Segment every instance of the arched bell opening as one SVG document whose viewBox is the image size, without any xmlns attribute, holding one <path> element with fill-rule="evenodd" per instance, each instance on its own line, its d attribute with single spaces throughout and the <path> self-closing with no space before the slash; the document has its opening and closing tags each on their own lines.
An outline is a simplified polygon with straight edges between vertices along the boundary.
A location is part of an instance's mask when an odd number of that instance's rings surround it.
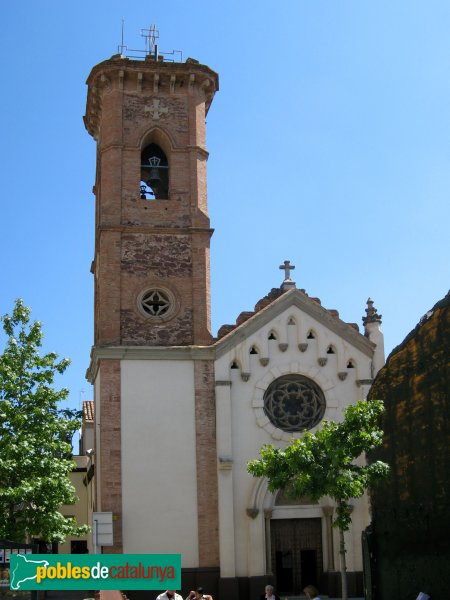
<svg viewBox="0 0 450 600">
<path fill-rule="evenodd" d="M 169 195 L 169 167 L 167 158 L 165 153 L 157 144 L 151 143 L 144 148 L 141 154 L 141 178 L 140 189 L 141 199 L 168 199 Z"/>
</svg>

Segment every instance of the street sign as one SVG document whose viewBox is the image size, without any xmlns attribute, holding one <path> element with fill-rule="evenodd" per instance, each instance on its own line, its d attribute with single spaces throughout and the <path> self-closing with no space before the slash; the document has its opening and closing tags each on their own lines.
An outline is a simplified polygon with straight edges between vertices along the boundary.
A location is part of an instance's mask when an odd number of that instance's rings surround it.
<svg viewBox="0 0 450 600">
<path fill-rule="evenodd" d="M 104 546 L 113 546 L 113 512 L 94 512 L 92 517 L 93 521 L 93 539 L 94 553 L 98 552 L 99 547 Z"/>
</svg>

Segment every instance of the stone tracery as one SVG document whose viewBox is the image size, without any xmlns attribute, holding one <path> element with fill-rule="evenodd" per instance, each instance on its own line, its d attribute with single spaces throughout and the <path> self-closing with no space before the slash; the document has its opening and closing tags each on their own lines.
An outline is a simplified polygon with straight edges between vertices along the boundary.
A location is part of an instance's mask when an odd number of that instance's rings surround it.
<svg viewBox="0 0 450 600">
<path fill-rule="evenodd" d="M 310 379 L 301 375 L 289 374 L 278 378 L 269 385 L 264 396 L 264 412 L 273 424 L 278 428 L 286 432 L 296 432 L 310 429 L 319 423 L 323 417 L 326 406 L 325 398 L 320 388 Z"/>
</svg>

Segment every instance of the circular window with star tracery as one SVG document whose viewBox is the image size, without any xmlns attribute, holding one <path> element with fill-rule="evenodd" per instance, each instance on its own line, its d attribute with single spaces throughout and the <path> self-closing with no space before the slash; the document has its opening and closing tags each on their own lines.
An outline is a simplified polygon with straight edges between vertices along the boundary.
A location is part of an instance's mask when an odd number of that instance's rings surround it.
<svg viewBox="0 0 450 600">
<path fill-rule="evenodd" d="M 264 395 L 264 412 L 274 426 L 286 432 L 298 432 L 311 429 L 322 420 L 326 407 L 326 402 L 323 392 L 315 382 L 304 376 L 295 374 L 289 374 L 278 378 L 269 385 Z"/>
<path fill-rule="evenodd" d="M 176 302 L 173 293 L 167 289 L 154 287 L 145 290 L 140 293 L 137 299 L 137 304 L 140 311 L 145 317 L 160 320 L 165 320 L 172 317 L 176 309 Z"/>
</svg>

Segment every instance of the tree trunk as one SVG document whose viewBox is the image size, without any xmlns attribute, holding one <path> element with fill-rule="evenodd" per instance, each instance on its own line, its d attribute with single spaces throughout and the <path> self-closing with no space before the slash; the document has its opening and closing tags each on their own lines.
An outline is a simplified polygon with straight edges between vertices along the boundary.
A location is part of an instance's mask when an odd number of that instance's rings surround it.
<svg viewBox="0 0 450 600">
<path fill-rule="evenodd" d="M 347 582 L 346 559 L 346 551 L 345 546 L 344 533 L 343 529 L 339 528 L 340 548 L 340 560 L 341 582 L 342 596 L 342 600 L 348 600 Z"/>
</svg>

